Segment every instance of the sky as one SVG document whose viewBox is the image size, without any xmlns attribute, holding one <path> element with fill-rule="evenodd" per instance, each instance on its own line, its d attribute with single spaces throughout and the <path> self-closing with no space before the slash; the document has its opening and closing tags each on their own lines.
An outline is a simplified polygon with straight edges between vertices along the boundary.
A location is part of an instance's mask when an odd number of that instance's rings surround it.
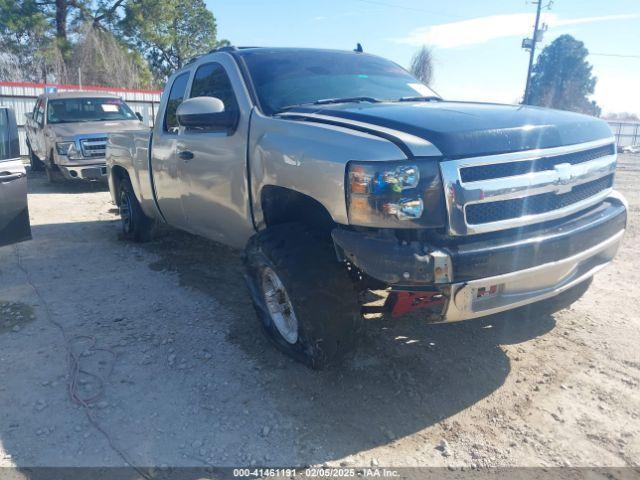
<svg viewBox="0 0 640 480">
<path fill-rule="evenodd" d="M 531 1 L 517 0 L 367 0 L 204 0 L 216 17 L 219 37 L 239 46 L 287 46 L 352 49 L 360 42 L 366 52 L 382 56 L 408 67 L 413 54 L 424 44 L 433 47 L 435 80 L 432 86 L 445 99 L 488 101 L 516 104 L 523 95 L 529 53 L 521 48 L 521 41 L 532 33 L 536 6 Z M 640 0 L 554 0 L 550 9 L 543 10 L 542 21 L 549 27 L 537 49 L 541 49 L 562 34 L 570 34 L 584 42 L 590 52 L 589 61 L 598 80 L 593 97 L 605 112 L 630 112 L 640 114 Z"/>
</svg>

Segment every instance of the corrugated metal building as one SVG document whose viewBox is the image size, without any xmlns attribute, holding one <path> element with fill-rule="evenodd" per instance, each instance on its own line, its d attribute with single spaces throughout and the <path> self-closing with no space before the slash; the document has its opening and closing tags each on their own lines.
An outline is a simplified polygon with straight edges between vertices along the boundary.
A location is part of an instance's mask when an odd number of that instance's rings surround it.
<svg viewBox="0 0 640 480">
<path fill-rule="evenodd" d="M 37 97 L 46 91 L 77 91 L 103 93 L 107 93 L 119 96 L 136 112 L 141 113 L 144 121 L 148 126 L 152 126 L 155 118 L 155 114 L 160 101 L 161 91 L 151 90 L 141 90 L 94 86 L 62 85 L 34 83 L 10 82 L 0 82 L 0 105 L 10 107 L 14 109 L 19 128 L 21 152 L 22 156 L 28 154 L 24 125 L 26 121 L 25 113 L 33 111 Z"/>
<path fill-rule="evenodd" d="M 615 136 L 619 148 L 632 145 L 640 145 L 640 122 L 607 120 L 611 129 Z"/>
</svg>

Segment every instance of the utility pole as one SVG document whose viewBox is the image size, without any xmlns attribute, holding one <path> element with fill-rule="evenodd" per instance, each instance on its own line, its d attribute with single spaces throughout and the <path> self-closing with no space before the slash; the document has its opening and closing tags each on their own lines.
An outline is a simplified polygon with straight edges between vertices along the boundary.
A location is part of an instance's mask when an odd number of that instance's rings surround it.
<svg viewBox="0 0 640 480">
<path fill-rule="evenodd" d="M 529 100 L 531 76 L 535 54 L 536 43 L 541 41 L 543 35 L 547 28 L 545 23 L 540 30 L 539 25 L 542 6 L 542 0 L 538 0 L 533 2 L 537 7 L 533 35 L 531 39 L 527 38 L 523 39 L 521 48 L 530 50 L 530 55 L 527 74 L 525 90 L 523 100 L 523 104 L 528 104 Z M 551 0 L 544 8 L 550 8 L 553 2 Z"/>
</svg>

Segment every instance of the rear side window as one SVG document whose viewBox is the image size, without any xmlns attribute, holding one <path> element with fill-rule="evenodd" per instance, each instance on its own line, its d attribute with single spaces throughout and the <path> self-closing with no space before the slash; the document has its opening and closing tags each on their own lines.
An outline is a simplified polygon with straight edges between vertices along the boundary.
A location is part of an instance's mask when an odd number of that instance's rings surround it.
<svg viewBox="0 0 640 480">
<path fill-rule="evenodd" d="M 177 133 L 179 125 L 177 119 L 176 112 L 178 107 L 184 99 L 187 85 L 190 73 L 186 72 L 175 78 L 170 91 L 165 111 L 164 126 L 164 131 L 171 133 Z"/>
<path fill-rule="evenodd" d="M 238 104 L 229 78 L 223 66 L 218 63 L 211 63 L 200 66 L 196 72 L 191 89 L 190 98 L 202 96 L 213 97 L 218 98 L 224 103 L 226 112 L 234 112 L 238 111 Z"/>
</svg>

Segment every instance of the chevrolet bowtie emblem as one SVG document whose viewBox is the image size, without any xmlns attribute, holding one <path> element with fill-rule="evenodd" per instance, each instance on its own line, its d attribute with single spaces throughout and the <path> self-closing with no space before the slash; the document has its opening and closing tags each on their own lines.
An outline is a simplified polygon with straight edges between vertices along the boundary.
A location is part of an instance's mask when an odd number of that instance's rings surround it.
<svg viewBox="0 0 640 480">
<path fill-rule="evenodd" d="M 568 163 L 562 163 L 554 166 L 554 168 L 557 178 L 554 183 L 555 183 L 555 194 L 562 194 L 570 192 L 572 189 L 572 182 L 573 178 L 572 169 L 572 165 Z"/>
</svg>

